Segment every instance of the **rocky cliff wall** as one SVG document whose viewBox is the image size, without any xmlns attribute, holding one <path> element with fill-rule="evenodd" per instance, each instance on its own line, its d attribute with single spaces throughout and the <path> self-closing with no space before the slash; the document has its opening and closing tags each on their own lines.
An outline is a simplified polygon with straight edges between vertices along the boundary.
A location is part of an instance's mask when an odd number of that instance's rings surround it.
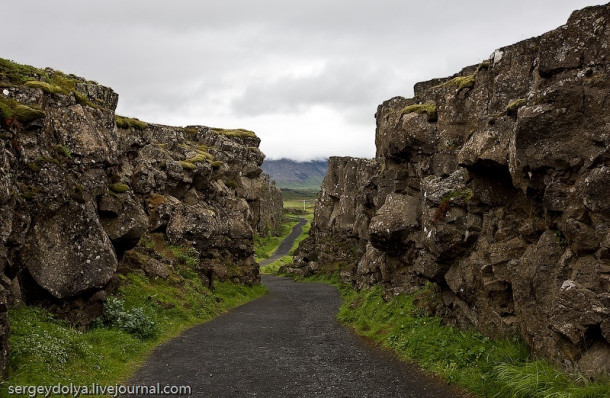
<svg viewBox="0 0 610 398">
<path fill-rule="evenodd" d="M 171 263 L 147 256 L 141 237 L 188 249 L 200 258 L 195 270 L 211 284 L 214 277 L 249 284 L 259 282 L 258 267 L 254 260 L 253 233 L 282 221 L 281 194 L 261 172 L 264 156 L 258 149 L 260 140 L 251 131 L 214 129 L 201 126 L 183 128 L 155 125 L 116 116 L 114 112 L 119 97 L 110 88 L 49 69 L 41 70 L 0 59 L 0 336 L 1 353 L 6 360 L 8 331 L 7 304 L 42 304 L 77 324 L 84 325 L 99 315 L 107 293 L 116 288 L 118 270 L 139 270 L 158 277 L 166 276 Z"/>
<path fill-rule="evenodd" d="M 520 335 L 536 354 L 590 375 L 610 371 L 610 88 L 609 71 L 610 4 L 574 11 L 567 24 L 541 36 L 496 50 L 489 59 L 465 69 L 454 76 L 416 84 L 414 98 L 393 98 L 377 108 L 376 160 L 332 159 L 318 202 L 310 238 L 302 243 L 291 271 L 305 274 L 339 266 L 343 277 L 362 287 L 382 282 L 392 293 L 417 289 L 429 280 L 438 286 L 440 300 L 434 311 L 452 324 L 465 327 L 473 326 L 491 336 Z M 344 248 L 344 253 L 328 252 L 328 248 Z"/>
</svg>

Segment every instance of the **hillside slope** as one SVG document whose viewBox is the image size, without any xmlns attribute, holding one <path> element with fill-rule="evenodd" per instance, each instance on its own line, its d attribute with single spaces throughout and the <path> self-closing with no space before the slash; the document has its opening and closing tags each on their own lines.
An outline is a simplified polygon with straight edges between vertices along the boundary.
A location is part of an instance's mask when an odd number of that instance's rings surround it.
<svg viewBox="0 0 610 398">
<path fill-rule="evenodd" d="M 289 189 L 312 190 L 318 191 L 321 185 L 327 170 L 327 160 L 312 161 L 304 162 L 298 162 L 287 159 L 282 159 L 278 160 L 264 160 L 262 167 L 263 171 L 270 176 L 271 180 L 275 181 L 277 187 Z"/>
</svg>

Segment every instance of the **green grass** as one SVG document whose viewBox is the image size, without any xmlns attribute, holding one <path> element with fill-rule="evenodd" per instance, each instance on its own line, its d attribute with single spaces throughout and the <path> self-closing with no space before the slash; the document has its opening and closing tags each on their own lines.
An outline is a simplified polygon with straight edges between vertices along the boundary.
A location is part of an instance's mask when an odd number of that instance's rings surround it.
<svg viewBox="0 0 610 398">
<path fill-rule="evenodd" d="M 316 187 L 306 188 L 301 188 L 295 189 L 282 187 L 281 189 L 284 202 L 292 200 L 304 200 L 302 199 L 311 200 L 316 200 L 319 190 L 320 192 L 320 186 Z"/>
<path fill-rule="evenodd" d="M 26 65 L 22 65 L 9 60 L 0 58 L 0 75 L 7 77 L 9 82 L 8 87 L 24 85 L 33 88 L 38 88 L 49 94 L 62 94 L 67 95 L 71 93 L 75 95 L 76 100 L 79 104 L 97 108 L 101 108 L 100 103 L 95 103 L 90 100 L 85 93 L 80 92 L 76 90 L 77 83 L 85 81 L 55 70 L 50 72 L 45 69 L 41 69 Z M 98 83 L 88 81 L 86 83 L 96 84 Z"/>
<path fill-rule="evenodd" d="M 211 131 L 216 134 L 221 135 L 232 137 L 247 138 L 255 138 L 256 136 L 257 135 L 253 132 L 245 129 L 228 129 L 215 128 L 211 129 Z"/>
<path fill-rule="evenodd" d="M 287 255 L 267 265 L 260 268 L 260 272 L 263 274 L 268 274 L 277 275 L 279 274 L 279 270 L 282 266 L 287 265 L 292 263 L 292 255 Z"/>
<path fill-rule="evenodd" d="M 209 291 L 201 282 L 195 272 L 181 272 L 186 278 L 173 271 L 168 280 L 158 279 L 154 281 L 140 274 L 130 274 L 120 277 L 122 285 L 117 296 L 125 303 L 125 308 L 129 310 L 138 308 L 155 323 L 155 338 L 143 339 L 120 328 L 98 326 L 86 331 L 79 331 L 56 319 L 44 309 L 28 307 L 10 311 L 11 329 L 10 345 L 9 378 L 3 385 L 2 392 L 9 385 L 54 385 L 59 382 L 81 384 L 98 383 L 112 385 L 126 381 L 146 358 L 155 346 L 176 336 L 189 327 L 208 320 L 232 308 L 265 294 L 266 290 L 262 285 L 248 287 L 227 282 L 216 283 L 214 292 Z"/>
<path fill-rule="evenodd" d="M 404 360 L 417 362 L 423 369 L 440 375 L 452 384 L 458 385 L 480 396 L 493 397 L 610 397 L 610 381 L 590 382 L 583 377 L 567 375 L 545 361 L 535 359 L 530 356 L 525 345 L 517 339 L 491 340 L 475 330 L 465 331 L 443 325 L 440 319 L 426 315 L 425 306 L 439 299 L 432 284 L 413 294 L 395 296 L 386 302 L 381 286 L 357 291 L 341 283 L 335 273 L 331 276 L 317 276 L 307 280 L 331 283 L 340 288 L 344 301 L 337 317 L 343 323 L 352 327 L 357 332 L 394 351 Z"/>
<path fill-rule="evenodd" d="M 67 92 L 59 86 L 45 82 L 38 81 L 34 80 L 35 81 L 28 81 L 24 84 L 26 87 L 43 89 L 42 90 L 46 93 L 51 94 L 67 94 Z"/>
<path fill-rule="evenodd" d="M 137 130 L 143 130 L 148 127 L 148 123 L 141 121 L 136 118 L 132 118 L 116 115 L 114 116 L 117 127 L 124 129 L 128 129 L 133 128 Z"/>
</svg>

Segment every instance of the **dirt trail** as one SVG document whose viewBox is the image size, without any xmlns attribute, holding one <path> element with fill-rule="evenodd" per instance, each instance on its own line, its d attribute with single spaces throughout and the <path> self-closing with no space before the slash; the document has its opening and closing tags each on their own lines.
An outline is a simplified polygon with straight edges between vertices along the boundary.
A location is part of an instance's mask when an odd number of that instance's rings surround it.
<svg viewBox="0 0 610 398">
<path fill-rule="evenodd" d="M 191 385 L 194 397 L 313 397 L 459 397 L 460 393 L 441 382 L 424 375 L 413 366 L 403 363 L 387 352 L 376 347 L 336 322 L 335 317 L 342 298 L 335 287 L 319 283 L 298 283 L 286 278 L 263 275 L 263 282 L 269 289 L 269 294 L 206 323 L 192 328 L 177 338 L 157 348 L 146 363 L 136 374 L 129 384 L 160 385 Z"/>
</svg>

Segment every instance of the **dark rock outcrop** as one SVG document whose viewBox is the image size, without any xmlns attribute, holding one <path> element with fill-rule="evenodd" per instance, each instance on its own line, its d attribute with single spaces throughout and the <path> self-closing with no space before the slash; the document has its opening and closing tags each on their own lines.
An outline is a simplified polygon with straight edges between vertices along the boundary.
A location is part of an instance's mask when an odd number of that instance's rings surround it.
<svg viewBox="0 0 610 398">
<path fill-rule="evenodd" d="M 610 372 L 610 172 L 610 117 L 607 109 L 610 96 L 609 64 L 610 4 L 574 11 L 567 24 L 549 33 L 495 51 L 490 58 L 451 77 L 416 84 L 414 98 L 393 98 L 377 108 L 376 161 L 332 159 L 319 199 L 310 238 L 302 242 L 292 270 L 301 274 L 322 271 L 342 263 L 343 276 L 361 287 L 381 283 L 394 292 L 411 291 L 429 280 L 439 286 L 442 302 L 436 307 L 447 322 L 464 327 L 474 327 L 491 336 L 520 335 L 536 354 L 589 375 Z M 346 179 L 353 168 L 366 165 L 366 170 Z"/>
<path fill-rule="evenodd" d="M 203 278 L 229 279 L 246 284 L 259 283 L 258 265 L 254 261 L 253 232 L 276 228 L 282 217 L 281 194 L 261 172 L 264 156 L 258 149 L 260 141 L 251 131 L 214 129 L 202 126 L 174 127 L 148 124 L 138 120 L 119 117 L 113 114 L 119 97 L 109 88 L 49 69 L 41 70 L 0 59 L 0 269 L 2 277 L 0 291 L 0 354 L 0 372 L 7 352 L 7 302 L 43 305 L 79 325 L 86 325 L 99 315 L 107 293 L 116 287 L 117 271 L 138 267 L 147 274 L 156 277 L 167 277 L 170 265 L 132 251 L 145 234 L 154 234 L 168 244 L 179 246 L 198 255 Z"/>
</svg>

